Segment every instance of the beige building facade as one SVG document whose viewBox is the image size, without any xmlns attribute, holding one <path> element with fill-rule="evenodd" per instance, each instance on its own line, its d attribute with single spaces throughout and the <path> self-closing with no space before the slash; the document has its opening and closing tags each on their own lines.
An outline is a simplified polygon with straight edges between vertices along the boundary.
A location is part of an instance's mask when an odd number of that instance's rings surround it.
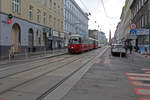
<svg viewBox="0 0 150 100">
<path fill-rule="evenodd" d="M 13 47 L 15 53 L 22 53 L 26 51 L 30 52 L 34 52 L 44 50 L 59 48 L 63 47 L 64 31 L 64 0 L 0 0 L 0 54 L 1 57 L 8 55 L 8 51 Z M 12 21 L 12 23 L 8 23 L 8 15 L 10 15 L 10 14 L 13 16 Z"/>
<path fill-rule="evenodd" d="M 122 12 L 120 18 L 120 22 L 118 24 L 116 28 L 115 36 L 114 36 L 116 44 L 117 43 L 121 43 L 125 42 L 130 38 L 129 35 L 130 31 L 131 17 L 131 13 L 130 6 L 133 1 L 134 0 L 126 0 L 125 3 L 124 7 L 122 8 Z"/>
</svg>

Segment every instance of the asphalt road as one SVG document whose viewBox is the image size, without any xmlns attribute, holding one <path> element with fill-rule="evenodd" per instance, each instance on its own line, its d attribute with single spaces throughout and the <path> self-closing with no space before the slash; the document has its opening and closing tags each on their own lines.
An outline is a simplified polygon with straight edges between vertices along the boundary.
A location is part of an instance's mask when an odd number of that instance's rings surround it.
<svg viewBox="0 0 150 100">
<path fill-rule="evenodd" d="M 48 58 L 42 58 L 32 62 L 27 62 L 10 65 L 5 66 L 0 68 L 0 100 L 150 100 L 150 60 L 141 56 L 140 56 L 135 53 L 126 57 L 121 58 L 116 56 L 111 56 L 110 49 L 107 49 L 107 47 L 102 48 L 80 54 L 70 55 L 64 55 L 56 57 Z"/>
<path fill-rule="evenodd" d="M 28 62 L 20 64 L 7 65 L 6 69 L 5 67 L 0 68 L 0 100 L 41 100 L 63 84 L 64 82 L 81 70 L 82 71 L 86 71 L 83 69 L 87 68 L 86 65 L 90 62 L 92 61 L 92 65 L 94 62 L 94 58 L 98 56 L 96 55 L 99 55 L 99 51 L 101 51 L 105 48 L 101 48 L 101 49 L 94 50 L 89 52 L 81 53 L 83 54 L 72 55 L 66 54 L 68 55 L 63 55 L 58 57 L 46 58 L 38 59 L 37 61 L 29 62 L 28 64 Z M 56 99 L 51 99 L 54 100 Z"/>
<path fill-rule="evenodd" d="M 150 100 L 150 60 L 143 57 L 139 56 L 135 53 L 126 57 L 121 58 L 116 56 L 111 56 L 110 51 L 111 50 L 107 50 L 107 52 L 105 52 L 103 56 L 99 57 L 96 62 L 81 79 L 68 93 L 68 94 L 64 96 L 61 100 Z"/>
</svg>

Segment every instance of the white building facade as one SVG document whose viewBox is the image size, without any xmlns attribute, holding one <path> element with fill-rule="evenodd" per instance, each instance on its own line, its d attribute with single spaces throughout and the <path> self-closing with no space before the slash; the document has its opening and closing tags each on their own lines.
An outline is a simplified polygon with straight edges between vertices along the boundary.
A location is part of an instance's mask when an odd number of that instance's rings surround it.
<svg viewBox="0 0 150 100">
<path fill-rule="evenodd" d="M 66 46 L 68 42 L 68 35 L 75 34 L 87 34 L 88 36 L 88 22 L 89 18 L 88 20 L 88 15 L 84 13 L 77 3 L 73 0 L 64 0 L 64 30 L 66 38 Z"/>
<path fill-rule="evenodd" d="M 130 38 L 129 35 L 130 30 L 131 16 L 131 12 L 130 7 L 133 1 L 134 0 L 126 0 L 124 7 L 122 8 L 122 12 L 120 17 L 120 21 L 117 26 L 116 29 L 114 39 L 115 39 L 115 43 L 121 43 L 125 42 Z"/>
</svg>

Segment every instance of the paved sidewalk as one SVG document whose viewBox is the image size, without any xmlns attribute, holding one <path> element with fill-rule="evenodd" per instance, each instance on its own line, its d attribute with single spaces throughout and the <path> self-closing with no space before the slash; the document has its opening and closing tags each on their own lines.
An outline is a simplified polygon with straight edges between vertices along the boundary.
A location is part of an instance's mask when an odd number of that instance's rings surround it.
<svg viewBox="0 0 150 100">
<path fill-rule="evenodd" d="M 67 49 L 57 49 L 55 50 L 49 51 L 43 52 L 45 51 L 39 52 L 37 52 L 31 53 L 27 55 L 23 54 L 19 54 L 15 55 L 14 59 L 12 58 L 8 59 L 10 58 L 0 60 L 0 65 L 10 64 L 15 63 L 23 62 L 27 61 L 25 62 L 29 61 L 33 61 L 39 59 L 51 57 L 58 56 L 64 54 L 68 53 L 67 52 Z"/>
<path fill-rule="evenodd" d="M 135 52 L 135 54 L 139 56 L 147 59 L 150 60 L 150 55 L 143 55 L 139 53 Z"/>
<path fill-rule="evenodd" d="M 142 61 L 140 61 L 142 57 L 140 57 L 136 54 L 134 53 L 126 57 L 123 57 L 121 58 L 117 56 L 114 56 L 110 57 L 110 50 L 103 55 L 103 56 L 98 59 L 97 60 L 96 62 L 88 71 L 72 88 L 68 93 L 68 94 L 64 96 L 61 100 L 142 100 L 142 99 L 138 99 L 139 97 L 134 91 L 133 87 L 130 84 L 125 74 L 127 72 L 133 71 L 137 71 L 141 68 L 138 67 L 146 67 L 144 66 L 148 65 L 147 60 L 142 59 Z M 143 99 L 144 100 L 150 100 L 150 99 Z M 133 59 L 131 58 L 134 57 Z M 142 66 L 141 64 L 142 62 Z"/>
</svg>

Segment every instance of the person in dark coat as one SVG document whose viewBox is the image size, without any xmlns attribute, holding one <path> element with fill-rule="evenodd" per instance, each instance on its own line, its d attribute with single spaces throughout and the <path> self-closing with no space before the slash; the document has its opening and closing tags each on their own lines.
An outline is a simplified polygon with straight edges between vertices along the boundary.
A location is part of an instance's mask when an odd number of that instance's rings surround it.
<svg viewBox="0 0 150 100">
<path fill-rule="evenodd" d="M 132 48 L 133 50 L 132 45 L 129 46 L 130 54 L 132 54 Z"/>
</svg>

